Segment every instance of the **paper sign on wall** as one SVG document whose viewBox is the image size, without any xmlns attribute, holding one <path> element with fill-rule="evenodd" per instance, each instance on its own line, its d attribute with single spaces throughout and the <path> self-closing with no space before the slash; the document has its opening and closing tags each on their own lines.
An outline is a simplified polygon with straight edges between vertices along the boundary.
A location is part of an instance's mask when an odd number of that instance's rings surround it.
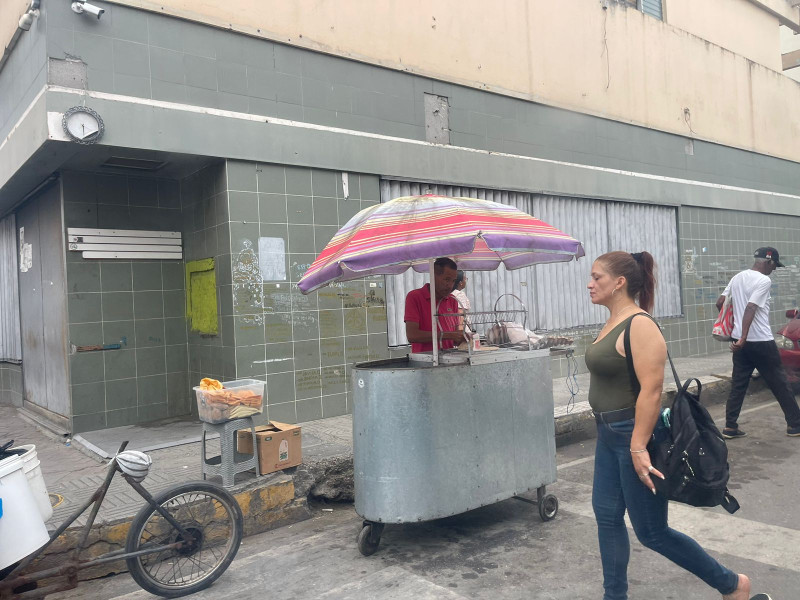
<svg viewBox="0 0 800 600">
<path fill-rule="evenodd" d="M 20 272 L 26 273 L 32 267 L 32 244 L 24 242 L 24 227 L 20 227 L 19 231 L 20 251 L 19 266 Z"/>
<path fill-rule="evenodd" d="M 259 259 L 259 263 L 262 281 L 286 281 L 286 261 L 285 242 L 283 238 L 264 237 L 260 237 L 258 245 Z"/>
</svg>

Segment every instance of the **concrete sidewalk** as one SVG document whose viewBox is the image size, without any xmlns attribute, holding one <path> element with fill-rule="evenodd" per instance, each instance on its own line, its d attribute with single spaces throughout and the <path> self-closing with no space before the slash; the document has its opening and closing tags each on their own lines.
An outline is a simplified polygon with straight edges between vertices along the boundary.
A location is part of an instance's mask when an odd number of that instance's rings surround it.
<svg viewBox="0 0 800 600">
<path fill-rule="evenodd" d="M 243 509 L 246 536 L 307 518 L 310 514 L 307 499 L 312 498 L 333 501 L 353 501 L 352 417 L 347 415 L 303 424 L 303 464 L 299 467 L 257 478 L 249 474 L 239 475 L 233 492 Z M 25 419 L 14 408 L 0 407 L 0 441 L 14 439 L 17 444 L 32 443 L 36 445 L 46 483 L 54 504 L 54 515 L 47 525 L 52 531 L 86 501 L 103 481 L 108 462 L 73 444 L 67 447 L 63 440 L 46 434 Z M 106 552 L 123 546 L 128 525 L 145 501 L 120 477 L 116 477 L 99 512 L 90 540 L 107 542 L 93 545 L 92 551 Z M 561 378 L 553 380 L 555 422 L 557 445 L 579 437 L 592 437 L 593 419 L 588 404 L 589 374 L 580 374 L 569 384 L 578 393 L 573 397 L 565 380 Z M 154 463 L 144 485 L 154 495 L 177 484 L 201 479 L 199 441 L 149 452 Z M 682 380 L 695 376 L 702 383 L 704 404 L 723 402 L 728 395 L 731 357 L 726 353 L 705 357 L 676 359 L 676 368 Z M 74 545 L 78 526 L 85 523 L 85 515 L 53 545 L 48 561 L 58 560 L 60 555 Z M 669 401 L 675 390 L 674 379 L 667 366 L 663 401 Z M 219 441 L 213 440 L 209 449 L 212 457 L 217 450 Z M 121 565 L 112 565 L 103 572 L 112 572 L 122 569 Z M 753 382 L 752 393 L 761 389 L 759 382 Z M 188 430 L 184 421 L 180 431 Z M 92 577 L 101 572 L 86 572 Z"/>
</svg>

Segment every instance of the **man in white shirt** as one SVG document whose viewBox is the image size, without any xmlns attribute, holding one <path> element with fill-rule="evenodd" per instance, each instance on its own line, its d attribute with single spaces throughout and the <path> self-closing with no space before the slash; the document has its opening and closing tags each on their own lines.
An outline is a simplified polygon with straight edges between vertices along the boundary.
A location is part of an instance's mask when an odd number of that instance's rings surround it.
<svg viewBox="0 0 800 600">
<path fill-rule="evenodd" d="M 773 336 L 769 321 L 769 308 L 772 283 L 769 276 L 775 269 L 784 266 L 780 261 L 778 251 L 771 247 L 761 247 L 754 252 L 755 261 L 752 267 L 734 276 L 717 301 L 717 309 L 721 310 L 726 297 L 731 296 L 734 314 L 733 341 L 730 346 L 733 356 L 733 367 L 731 389 L 726 407 L 726 425 L 721 434 L 726 438 L 731 439 L 746 436 L 745 432 L 738 428 L 737 422 L 752 373 L 756 367 L 781 405 L 787 424 L 787 435 L 800 438 L 800 408 L 788 383 Z"/>
</svg>

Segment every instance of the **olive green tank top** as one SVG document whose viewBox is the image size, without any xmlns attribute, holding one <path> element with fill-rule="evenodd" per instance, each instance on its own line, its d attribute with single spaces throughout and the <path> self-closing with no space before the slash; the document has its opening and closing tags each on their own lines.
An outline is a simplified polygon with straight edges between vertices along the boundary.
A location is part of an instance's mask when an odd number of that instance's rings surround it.
<svg viewBox="0 0 800 600">
<path fill-rule="evenodd" d="M 634 406 L 636 401 L 636 397 L 632 388 L 625 358 L 616 350 L 616 342 L 629 322 L 635 314 L 620 323 L 599 341 L 588 346 L 585 355 L 585 362 L 590 373 L 589 403 L 594 413 L 618 410 Z"/>
</svg>

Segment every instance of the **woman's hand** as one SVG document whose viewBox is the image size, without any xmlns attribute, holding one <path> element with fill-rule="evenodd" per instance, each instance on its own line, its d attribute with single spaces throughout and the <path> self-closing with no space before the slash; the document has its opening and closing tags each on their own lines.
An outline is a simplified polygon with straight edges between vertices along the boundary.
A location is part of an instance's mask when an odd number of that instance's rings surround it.
<svg viewBox="0 0 800 600">
<path fill-rule="evenodd" d="M 666 479 L 663 474 L 652 466 L 649 453 L 645 450 L 644 452 L 632 452 L 631 455 L 634 468 L 637 475 L 644 485 L 655 494 L 656 490 L 650 476 L 656 476 L 662 479 Z"/>
</svg>

